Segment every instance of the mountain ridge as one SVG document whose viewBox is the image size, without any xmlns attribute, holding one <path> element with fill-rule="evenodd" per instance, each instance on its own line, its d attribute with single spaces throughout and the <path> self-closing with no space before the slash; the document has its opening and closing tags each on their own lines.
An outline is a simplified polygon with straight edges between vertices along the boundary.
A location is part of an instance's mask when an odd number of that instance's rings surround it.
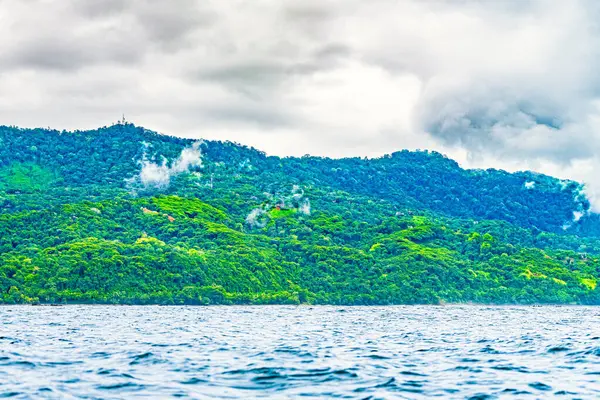
<svg viewBox="0 0 600 400">
<path fill-rule="evenodd" d="M 530 172 L 510 173 L 499 170 L 467 170 L 440 153 L 401 151 L 377 158 L 276 157 L 232 142 L 198 141 L 159 134 L 131 124 L 119 124 L 90 131 L 61 131 L 0 126 L 0 231 L 5 232 L 0 239 L 0 302 L 69 302 L 157 304 L 304 303 L 352 304 L 391 304 L 461 302 L 506 303 L 599 303 L 600 247 L 598 215 L 591 213 L 581 184 Z"/>
<path fill-rule="evenodd" d="M 512 173 L 495 169 L 464 169 L 455 161 L 438 152 L 426 151 L 413 152 L 404 150 L 373 159 L 355 158 L 334 159 L 325 157 L 285 157 L 269 156 L 256 149 L 230 142 L 204 141 L 208 146 L 203 146 L 203 158 L 210 158 L 213 163 L 238 163 L 249 162 L 255 166 L 255 170 L 276 169 L 279 162 L 284 173 L 299 180 L 306 180 L 306 174 L 302 174 L 302 169 L 312 168 L 313 172 L 321 175 L 318 183 L 329 185 L 335 189 L 367 192 L 360 188 L 367 182 L 382 176 L 380 184 L 370 185 L 367 190 L 393 200 L 399 197 L 401 201 L 415 201 L 415 197 L 424 198 L 423 191 L 436 189 L 439 193 L 428 203 L 415 205 L 421 208 L 433 209 L 439 212 L 447 212 L 453 216 L 470 216 L 464 213 L 464 203 L 449 210 L 433 202 L 448 201 L 469 201 L 473 207 L 477 199 L 465 195 L 464 190 L 460 199 L 450 190 L 446 190 L 446 180 L 453 184 L 459 179 L 466 181 L 459 184 L 471 186 L 474 193 L 478 185 L 483 185 L 484 194 L 514 201 L 516 197 L 525 196 L 542 188 L 549 191 L 556 200 L 564 203 L 559 210 L 551 210 L 555 215 L 551 223 L 541 222 L 534 226 L 542 230 L 560 231 L 564 225 L 573 219 L 573 212 L 588 214 L 590 205 L 583 193 L 583 185 L 573 181 L 560 180 L 546 175 L 528 171 Z M 36 157 L 26 149 L 34 145 L 38 152 L 49 134 L 61 139 L 85 136 L 85 143 L 98 139 L 115 139 L 115 133 L 128 135 L 134 146 L 127 146 L 127 151 L 111 163 L 115 166 L 125 166 L 122 170 L 108 171 L 103 177 L 104 171 L 96 169 L 95 173 L 87 176 L 81 172 L 87 167 L 81 164 L 78 170 L 68 172 L 68 176 L 74 178 L 68 183 L 74 183 L 83 176 L 85 183 L 97 183 L 98 178 L 109 179 L 114 186 L 123 187 L 125 180 L 135 174 L 144 150 L 140 142 L 157 140 L 166 144 L 148 157 L 153 159 L 162 151 L 162 155 L 172 160 L 187 145 L 191 145 L 196 140 L 164 135 L 130 124 L 118 124 L 92 131 L 62 131 L 38 129 L 22 129 L 0 126 L 0 138 L 4 144 L 5 154 L 0 154 L 0 163 L 7 165 L 8 158 L 18 161 L 21 154 L 23 161 Z M 493 205 L 498 209 L 486 213 L 481 210 L 474 216 L 486 219 L 500 219 L 519 224 L 518 217 L 511 214 L 512 210 L 501 210 L 514 205 L 497 203 Z M 436 175 L 431 185 L 424 180 L 405 183 L 392 173 L 400 174 L 404 180 L 409 180 L 420 168 L 435 168 Z M 64 162 L 75 165 L 88 158 L 92 158 L 98 154 L 91 146 L 88 152 L 82 151 L 70 153 L 78 159 L 68 159 Z M 121 138 L 117 134 L 116 141 L 99 141 L 103 151 L 108 147 L 113 156 L 116 149 L 120 153 L 124 150 L 118 142 Z M 6 139 L 16 134 L 28 134 L 31 143 L 19 142 L 15 148 L 7 148 L 12 144 Z M 526 182 L 534 182 L 537 186 L 532 190 L 523 190 Z M 506 197 L 504 192 L 509 182 L 512 192 L 512 198 Z M 391 183 L 403 189 L 405 193 L 395 193 Z M 372 168 L 362 172 L 359 168 L 371 163 Z M 48 164 L 54 162 L 51 157 L 43 161 Z M 424 185 L 425 190 L 419 190 L 418 185 Z M 508 178 L 500 182 L 493 182 L 502 178 Z M 530 215 L 540 211 L 533 210 Z M 239 151 L 228 151 L 232 148 Z"/>
</svg>

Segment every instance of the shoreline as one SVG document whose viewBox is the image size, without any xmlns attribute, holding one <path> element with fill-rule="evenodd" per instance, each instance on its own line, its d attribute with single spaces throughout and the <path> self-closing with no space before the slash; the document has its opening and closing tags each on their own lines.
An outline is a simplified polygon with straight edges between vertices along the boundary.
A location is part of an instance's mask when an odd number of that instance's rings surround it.
<svg viewBox="0 0 600 400">
<path fill-rule="evenodd" d="M 556 303 L 516 304 L 467 303 L 428 304 L 424 303 L 420 304 L 397 304 L 375 305 L 364 305 L 360 304 L 352 305 L 320 304 L 210 304 L 206 305 L 192 304 L 130 304 L 108 303 L 67 303 L 63 304 L 47 303 L 41 304 L 0 304 L 0 307 L 9 307 L 13 306 L 26 307 L 58 307 L 81 306 L 92 306 L 96 307 L 101 306 L 134 307 L 187 307 L 192 308 L 207 307 L 251 307 L 255 308 L 266 307 L 310 308 L 321 308 L 325 307 L 334 308 L 370 308 L 413 307 L 433 307 L 437 308 L 452 307 L 495 307 L 499 308 L 514 307 L 539 308 L 542 307 L 600 307 L 600 304 L 560 304 Z"/>
</svg>

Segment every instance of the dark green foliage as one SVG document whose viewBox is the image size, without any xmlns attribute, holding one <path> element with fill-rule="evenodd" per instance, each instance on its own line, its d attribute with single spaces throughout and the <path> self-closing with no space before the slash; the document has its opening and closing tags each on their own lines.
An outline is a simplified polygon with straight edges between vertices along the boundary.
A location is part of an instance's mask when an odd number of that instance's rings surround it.
<svg viewBox="0 0 600 400">
<path fill-rule="evenodd" d="M 483 171 L 463 170 L 454 162 L 437 153 L 404 151 L 378 159 L 276 158 L 232 143 L 210 142 L 203 144 L 203 165 L 172 177 L 169 187 L 145 187 L 131 179 L 139 174 L 142 158 L 171 166 L 190 141 L 161 135 L 127 124 L 83 132 L 64 132 L 0 127 L 0 303 L 33 302 L 66 302 L 159 304 L 254 304 L 287 303 L 378 304 L 465 302 L 504 303 L 600 303 L 600 290 L 595 286 L 600 273 L 600 245 L 597 216 L 592 214 L 575 223 L 572 212 L 586 212 L 589 207 L 578 184 L 531 173 L 510 174 L 493 170 Z M 260 218 L 246 220 L 253 209 Z M 527 188 L 525 182 L 535 182 L 535 186 Z"/>
</svg>

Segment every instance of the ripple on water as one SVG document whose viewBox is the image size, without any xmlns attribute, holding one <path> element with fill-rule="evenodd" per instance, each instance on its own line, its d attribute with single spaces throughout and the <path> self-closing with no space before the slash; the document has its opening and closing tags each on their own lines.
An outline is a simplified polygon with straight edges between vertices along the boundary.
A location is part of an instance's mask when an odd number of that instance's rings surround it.
<svg viewBox="0 0 600 400">
<path fill-rule="evenodd" d="M 142 390 L 147 387 L 144 385 L 138 384 L 131 382 L 123 382 L 119 383 L 102 385 L 97 385 L 96 388 L 102 391 L 137 391 Z"/>
<path fill-rule="evenodd" d="M 540 382 L 534 382 L 529 384 L 530 387 L 541 391 L 547 391 L 552 390 L 552 387 L 544 383 Z"/>
<path fill-rule="evenodd" d="M 134 355 L 130 357 L 129 365 L 133 366 L 138 365 L 157 364 L 169 362 L 160 358 L 155 354 L 151 352 L 145 352 L 143 353 Z"/>
<path fill-rule="evenodd" d="M 186 385 L 194 385 L 203 384 L 208 382 L 208 380 L 194 377 L 183 381 L 180 381 L 181 384 Z"/>
<path fill-rule="evenodd" d="M 50 314 L 47 308 L 10 306 L 0 310 L 0 397 L 33 398 L 71 397 L 112 398 L 222 397 L 224 393 L 235 399 L 262 398 L 406 398 L 423 397 L 489 399 L 558 396 L 585 398 L 597 397 L 595 378 L 600 360 L 599 337 L 589 333 L 600 331 L 600 323 L 593 309 L 582 307 L 480 307 L 476 306 L 334 307 L 267 306 L 263 307 L 147 307 L 69 306 L 54 308 Z"/>
<path fill-rule="evenodd" d="M 551 353 L 565 352 L 570 350 L 572 349 L 568 346 L 558 345 L 560 346 L 553 346 L 549 348 L 548 348 L 547 352 L 553 354 Z"/>
<path fill-rule="evenodd" d="M 12 391 L 8 392 L 0 393 L 0 398 L 10 398 L 24 395 L 24 393 L 15 391 Z"/>
</svg>

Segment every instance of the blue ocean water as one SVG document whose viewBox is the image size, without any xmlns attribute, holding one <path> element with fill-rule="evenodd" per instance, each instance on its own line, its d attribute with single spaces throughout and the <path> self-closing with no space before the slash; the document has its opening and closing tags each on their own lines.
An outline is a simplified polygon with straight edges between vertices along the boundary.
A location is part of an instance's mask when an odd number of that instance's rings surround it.
<svg viewBox="0 0 600 400">
<path fill-rule="evenodd" d="M 202 307 L 118 306 L 0 306 L 0 397 L 66 399 L 172 398 L 285 399 L 291 398 L 406 399 L 430 397 L 486 399 L 499 398 L 600 398 L 600 308 L 547 306 L 537 307 L 405 306 L 371 307 L 312 306 Z"/>
</svg>

